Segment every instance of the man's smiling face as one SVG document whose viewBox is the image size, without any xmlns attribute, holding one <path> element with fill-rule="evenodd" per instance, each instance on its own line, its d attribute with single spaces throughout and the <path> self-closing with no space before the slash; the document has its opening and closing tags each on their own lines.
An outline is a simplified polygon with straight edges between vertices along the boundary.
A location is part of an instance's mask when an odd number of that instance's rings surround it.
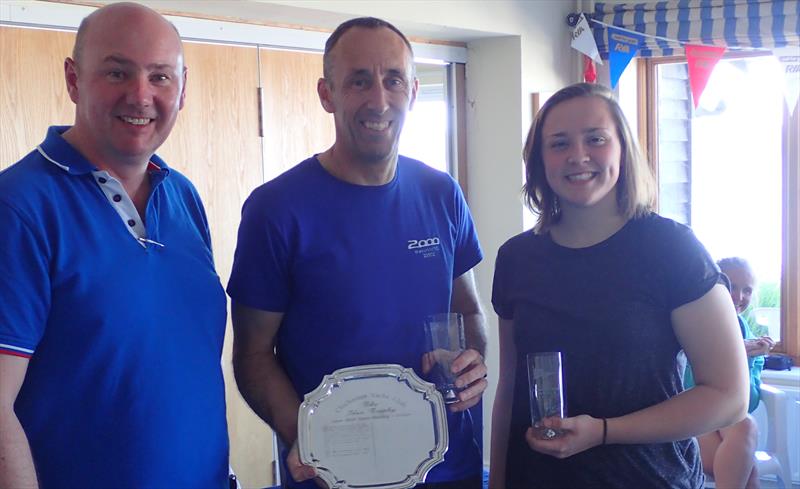
<svg viewBox="0 0 800 489">
<path fill-rule="evenodd" d="M 396 157 L 399 138 L 406 115 L 413 105 L 416 95 L 418 83 L 413 74 L 413 59 L 402 38 L 388 28 L 370 28 L 354 27 L 344 33 L 331 51 L 332 61 L 331 77 L 324 82 L 321 94 L 323 105 L 327 111 L 334 114 L 336 129 L 336 149 L 349 157 L 351 161 L 370 164 L 388 161 Z"/>
</svg>

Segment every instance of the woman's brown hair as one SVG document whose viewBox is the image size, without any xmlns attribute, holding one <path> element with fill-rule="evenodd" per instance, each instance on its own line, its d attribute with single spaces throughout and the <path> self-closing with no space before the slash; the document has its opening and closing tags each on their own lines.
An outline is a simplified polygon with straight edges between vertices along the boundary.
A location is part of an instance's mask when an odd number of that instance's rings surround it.
<svg viewBox="0 0 800 489">
<path fill-rule="evenodd" d="M 603 85 L 584 83 L 578 83 L 561 89 L 548 99 L 539 111 L 529 131 L 523 153 L 525 164 L 526 181 L 523 189 L 527 206 L 539 217 L 534 230 L 538 233 L 546 232 L 549 228 L 560 220 L 561 215 L 557 197 L 548 183 L 546 178 L 542 153 L 543 145 L 542 129 L 545 121 L 552 108 L 565 101 L 580 97 L 597 97 L 605 101 L 614 120 L 621 145 L 620 175 L 616 187 L 618 212 L 627 219 L 641 216 L 651 211 L 655 200 L 655 180 L 648 162 L 641 153 L 620 106 L 609 89 Z"/>
</svg>

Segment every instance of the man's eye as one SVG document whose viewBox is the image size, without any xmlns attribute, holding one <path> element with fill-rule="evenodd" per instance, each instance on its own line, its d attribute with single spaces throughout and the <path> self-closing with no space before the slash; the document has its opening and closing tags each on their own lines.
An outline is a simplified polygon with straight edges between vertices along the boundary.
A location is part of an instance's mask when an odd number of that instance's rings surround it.
<svg viewBox="0 0 800 489">
<path fill-rule="evenodd" d="M 124 74 L 122 71 L 116 70 L 112 70 L 107 72 L 107 77 L 113 80 L 120 80 L 124 78 Z"/>
<path fill-rule="evenodd" d="M 169 80 L 169 76 L 165 74 L 155 74 L 151 76 L 151 81 L 156 82 L 165 82 Z"/>
<path fill-rule="evenodd" d="M 389 82 L 388 89 L 397 92 L 406 92 L 410 89 L 406 81 L 402 79 L 394 79 Z"/>
<path fill-rule="evenodd" d="M 351 82 L 351 85 L 355 88 L 364 88 L 368 86 L 368 84 L 367 80 L 361 79 L 356 79 Z"/>
</svg>

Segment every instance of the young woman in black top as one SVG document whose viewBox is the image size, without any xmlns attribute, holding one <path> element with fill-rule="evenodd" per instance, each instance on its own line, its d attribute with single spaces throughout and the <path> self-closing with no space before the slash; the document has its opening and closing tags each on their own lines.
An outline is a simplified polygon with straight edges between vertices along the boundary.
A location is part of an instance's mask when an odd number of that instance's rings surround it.
<svg viewBox="0 0 800 489">
<path fill-rule="evenodd" d="M 510 239 L 498 252 L 492 300 L 500 319 L 500 376 L 492 418 L 491 488 L 598 487 L 701 488 L 704 482 L 696 442 L 692 437 L 741 420 L 746 413 L 748 386 L 745 357 L 734 308 L 715 263 L 687 227 L 653 213 L 654 179 L 610 90 L 599 85 L 577 84 L 558 91 L 544 104 L 531 129 L 525 149 L 527 202 L 539 218 L 535 228 Z M 562 351 L 567 417 L 545 419 L 545 426 L 563 433 L 552 439 L 538 439 L 530 425 L 525 355 L 537 351 Z M 697 387 L 683 393 L 681 363 L 677 352 L 684 349 L 695 370 Z"/>
</svg>

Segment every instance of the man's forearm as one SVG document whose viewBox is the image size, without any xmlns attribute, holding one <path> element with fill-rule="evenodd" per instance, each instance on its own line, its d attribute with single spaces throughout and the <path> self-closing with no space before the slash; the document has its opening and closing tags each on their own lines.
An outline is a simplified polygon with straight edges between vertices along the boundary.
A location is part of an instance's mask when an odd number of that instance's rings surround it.
<svg viewBox="0 0 800 489">
<path fill-rule="evenodd" d="M 467 348 L 476 349 L 485 359 L 487 341 L 485 317 L 481 310 L 475 312 L 463 313 L 464 321 L 465 337 Z"/>
<path fill-rule="evenodd" d="M 471 270 L 456 278 L 453 282 L 453 291 L 451 301 L 451 312 L 462 313 L 464 320 L 466 347 L 478 351 L 485 359 L 487 342 L 486 333 L 486 320 L 482 310 L 475 285 L 473 272 Z"/>
<path fill-rule="evenodd" d="M 34 466 L 28 441 L 19 421 L 14 413 L 3 410 L 0 414 L 0 488 L 37 489 L 38 485 Z"/>
<path fill-rule="evenodd" d="M 234 356 L 233 361 L 235 375 L 239 390 L 248 404 L 281 438 L 287 444 L 293 443 L 297 437 L 297 415 L 300 402 L 298 396 L 287 375 L 273 355 L 262 355 L 253 354 L 245 356 Z"/>
</svg>

